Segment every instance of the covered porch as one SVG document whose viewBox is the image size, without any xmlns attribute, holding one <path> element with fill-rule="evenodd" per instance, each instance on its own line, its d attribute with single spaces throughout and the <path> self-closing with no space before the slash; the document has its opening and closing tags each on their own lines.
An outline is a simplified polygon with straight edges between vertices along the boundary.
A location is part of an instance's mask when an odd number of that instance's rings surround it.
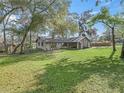
<svg viewBox="0 0 124 93">
<path fill-rule="evenodd" d="M 63 44 L 63 48 L 74 49 L 81 49 L 81 43 L 77 42 L 67 42 Z"/>
</svg>

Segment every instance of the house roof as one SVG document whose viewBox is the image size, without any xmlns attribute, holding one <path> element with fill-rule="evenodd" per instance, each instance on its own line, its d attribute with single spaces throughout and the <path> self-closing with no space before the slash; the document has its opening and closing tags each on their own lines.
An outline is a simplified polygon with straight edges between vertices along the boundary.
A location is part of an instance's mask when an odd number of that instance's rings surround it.
<svg viewBox="0 0 124 93">
<path fill-rule="evenodd" d="M 81 37 L 80 39 L 80 37 L 72 37 L 74 38 L 69 38 L 64 40 L 64 42 L 80 42 Z M 82 38 L 82 39 L 83 39 L 84 38 Z"/>
<path fill-rule="evenodd" d="M 90 39 L 86 37 L 80 37 L 66 38 L 57 38 L 55 39 L 49 38 L 37 37 L 39 38 L 35 41 L 38 42 L 36 41 L 41 40 L 43 42 L 48 42 L 49 43 L 50 42 L 63 43 L 76 42 L 81 42 L 79 41 L 85 38 L 90 41 Z"/>
<path fill-rule="evenodd" d="M 38 40 L 37 38 L 36 43 L 39 39 L 40 40 L 44 42 L 63 42 L 62 38 L 58 38 L 54 39 L 50 38 L 38 37 Z"/>
</svg>

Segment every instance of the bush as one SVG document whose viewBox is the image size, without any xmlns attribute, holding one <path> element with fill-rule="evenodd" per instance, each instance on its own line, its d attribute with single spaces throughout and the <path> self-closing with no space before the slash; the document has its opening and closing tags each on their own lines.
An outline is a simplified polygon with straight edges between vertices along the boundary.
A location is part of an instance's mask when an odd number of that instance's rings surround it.
<svg viewBox="0 0 124 93">
<path fill-rule="evenodd" d="M 96 42 L 91 44 L 93 48 L 94 47 L 105 46 L 111 46 L 111 42 L 109 41 L 104 41 L 102 42 Z"/>
</svg>

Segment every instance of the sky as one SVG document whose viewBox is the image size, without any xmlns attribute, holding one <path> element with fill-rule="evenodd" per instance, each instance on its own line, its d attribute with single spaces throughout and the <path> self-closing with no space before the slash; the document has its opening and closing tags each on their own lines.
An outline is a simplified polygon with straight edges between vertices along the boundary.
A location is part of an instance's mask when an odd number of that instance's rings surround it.
<svg viewBox="0 0 124 93">
<path fill-rule="evenodd" d="M 70 5 L 69 11 L 71 12 L 75 12 L 79 14 L 83 13 L 84 11 L 92 9 L 94 11 L 91 13 L 96 14 L 101 11 L 99 10 L 103 7 L 108 7 L 111 14 L 112 15 L 114 15 L 120 12 L 121 10 L 122 12 L 121 6 L 119 1 L 121 0 L 113 0 L 110 2 L 105 2 L 105 0 L 101 0 L 102 3 L 98 5 L 100 6 L 96 6 L 95 1 L 97 0 L 84 0 L 84 2 L 83 2 L 80 0 L 72 0 L 71 7 Z M 105 29 L 103 25 L 104 24 L 98 23 L 94 26 L 98 29 L 98 32 L 97 32 L 100 36 L 105 30 Z"/>
</svg>

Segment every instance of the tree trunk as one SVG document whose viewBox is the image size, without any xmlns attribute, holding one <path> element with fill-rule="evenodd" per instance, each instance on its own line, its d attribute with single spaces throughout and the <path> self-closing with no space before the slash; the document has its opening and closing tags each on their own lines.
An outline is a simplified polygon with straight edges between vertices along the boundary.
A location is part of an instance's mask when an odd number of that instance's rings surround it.
<svg viewBox="0 0 124 93">
<path fill-rule="evenodd" d="M 22 44 L 18 44 L 14 49 L 12 53 L 13 54 L 15 54 L 17 50 L 20 46 Z"/>
<path fill-rule="evenodd" d="M 54 48 L 54 43 L 55 33 L 53 31 L 52 36 L 51 47 L 52 52 L 53 51 L 55 47 Z"/>
<path fill-rule="evenodd" d="M 4 43 L 5 52 L 8 53 L 8 49 L 6 40 L 6 36 L 5 25 L 4 26 L 3 32 L 4 40 L 3 44 Z"/>
<path fill-rule="evenodd" d="M 27 29 L 20 44 L 17 45 L 12 53 L 13 54 L 15 54 L 18 48 L 21 46 L 20 53 L 21 55 L 23 51 L 23 49 L 24 43 L 28 33 L 30 31 L 30 27 L 31 27 L 33 21 L 31 21 L 30 25 Z M 32 20 L 33 20 L 33 19 L 32 18 Z"/>
<path fill-rule="evenodd" d="M 25 40 L 29 31 L 25 31 L 27 32 L 25 33 L 23 39 L 21 43 L 21 49 L 20 54 L 24 53 L 23 52 L 23 48 Z"/>
<path fill-rule="evenodd" d="M 11 39 L 11 46 L 12 44 L 10 51 L 11 54 L 14 48 L 14 34 L 12 32 Z"/>
<path fill-rule="evenodd" d="M 21 45 L 20 54 L 23 54 L 23 50 L 24 44 L 22 43 Z"/>
<path fill-rule="evenodd" d="M 20 53 L 24 52 L 23 51 L 23 45 L 25 40 L 28 33 L 28 31 L 26 31 L 26 33 L 24 35 L 22 40 L 20 44 L 17 45 L 12 53 L 13 54 L 15 54 L 18 48 L 21 46 L 21 50 Z"/>
<path fill-rule="evenodd" d="M 122 33 L 123 42 L 122 40 L 123 43 L 122 46 L 121 54 L 120 58 L 123 58 L 124 60 L 124 33 Z"/>
<path fill-rule="evenodd" d="M 115 43 L 116 45 L 115 41 L 115 37 L 114 30 L 115 30 L 113 26 L 112 28 L 112 40 L 113 52 L 116 51 L 116 48 Z"/>
<path fill-rule="evenodd" d="M 30 30 L 30 48 L 32 48 L 32 34 Z"/>
<path fill-rule="evenodd" d="M 124 40 L 123 38 L 122 50 L 121 49 L 121 54 L 120 58 L 124 58 Z"/>
</svg>

